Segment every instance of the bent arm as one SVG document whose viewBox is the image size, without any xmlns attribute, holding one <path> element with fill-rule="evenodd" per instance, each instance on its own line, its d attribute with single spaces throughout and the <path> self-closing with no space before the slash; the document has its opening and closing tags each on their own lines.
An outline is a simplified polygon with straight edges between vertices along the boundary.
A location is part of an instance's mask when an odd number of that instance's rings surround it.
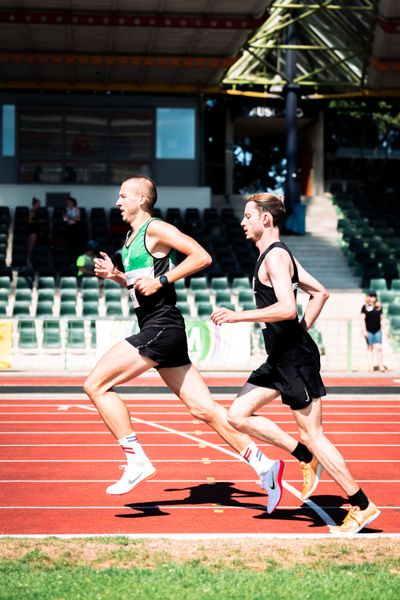
<svg viewBox="0 0 400 600">
<path fill-rule="evenodd" d="M 316 320 L 321 312 L 324 305 L 329 298 L 329 294 L 325 287 L 320 282 L 304 269 L 300 263 L 296 260 L 296 264 L 298 269 L 299 283 L 299 287 L 309 295 L 309 299 L 302 319 L 300 324 L 307 330 L 309 330 Z"/>
</svg>

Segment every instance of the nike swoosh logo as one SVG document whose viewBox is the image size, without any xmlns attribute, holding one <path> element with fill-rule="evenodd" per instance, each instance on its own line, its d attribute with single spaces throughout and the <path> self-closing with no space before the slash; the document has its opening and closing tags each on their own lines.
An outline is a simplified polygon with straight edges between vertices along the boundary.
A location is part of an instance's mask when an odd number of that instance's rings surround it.
<svg viewBox="0 0 400 600">
<path fill-rule="evenodd" d="M 275 489 L 275 483 L 274 476 L 272 473 L 272 484 L 270 485 L 270 489 L 273 490 Z"/>
<path fill-rule="evenodd" d="M 131 485 L 134 484 L 141 475 L 142 474 L 138 475 L 135 479 L 132 480 L 128 479 L 128 483 Z"/>
</svg>

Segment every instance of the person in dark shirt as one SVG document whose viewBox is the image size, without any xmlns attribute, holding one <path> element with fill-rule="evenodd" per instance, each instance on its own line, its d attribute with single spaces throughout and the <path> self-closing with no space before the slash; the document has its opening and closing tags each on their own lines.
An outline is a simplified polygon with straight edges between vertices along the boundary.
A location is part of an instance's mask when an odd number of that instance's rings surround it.
<svg viewBox="0 0 400 600">
<path fill-rule="evenodd" d="M 369 290 L 361 310 L 361 325 L 362 335 L 366 338 L 368 353 L 368 363 L 370 372 L 375 370 L 375 359 L 377 363 L 377 368 L 380 372 L 384 372 L 388 369 L 383 365 L 382 340 L 382 330 L 383 318 L 382 309 L 377 297 L 377 293 L 373 290 Z"/>
<path fill-rule="evenodd" d="M 211 316 L 215 325 L 240 322 L 260 323 L 268 359 L 252 373 L 234 401 L 228 413 L 229 422 L 237 429 L 258 439 L 286 450 L 302 463 L 304 484 L 301 494 L 303 501 L 316 489 L 322 466 L 348 497 L 351 507 L 342 524 L 329 528 L 333 534 L 357 533 L 381 513 L 355 481 L 342 455 L 323 432 L 321 396 L 326 394 L 320 374 L 320 360 L 318 348 L 310 336 L 308 331 L 318 317 L 329 296 L 323 285 L 305 270 L 286 245 L 280 241 L 280 229 L 286 214 L 283 198 L 271 193 L 251 195 L 246 204 L 241 224 L 247 239 L 254 242 L 259 252 L 253 279 L 256 309 L 235 311 L 218 307 Z M 300 433 L 300 443 L 270 419 L 259 414 L 260 409 L 279 397 L 290 407 Z M 309 299 L 303 317 L 299 323 L 297 312 L 297 287 L 308 293 Z"/>
</svg>

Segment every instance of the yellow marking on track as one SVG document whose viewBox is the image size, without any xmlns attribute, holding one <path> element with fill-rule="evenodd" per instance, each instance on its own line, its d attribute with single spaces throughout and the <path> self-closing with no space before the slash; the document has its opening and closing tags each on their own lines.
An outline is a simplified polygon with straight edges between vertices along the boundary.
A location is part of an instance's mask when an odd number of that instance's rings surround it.
<svg viewBox="0 0 400 600">
<path fill-rule="evenodd" d="M 213 477 L 207 477 L 206 480 L 207 484 L 212 485 L 216 484 L 215 483 L 215 478 Z"/>
<path fill-rule="evenodd" d="M 211 464 L 211 460 L 208 458 L 204 457 L 201 459 L 203 464 Z"/>
<path fill-rule="evenodd" d="M 207 446 L 206 444 L 202 442 L 203 443 L 199 443 L 198 446 L 200 448 L 206 448 Z"/>
</svg>

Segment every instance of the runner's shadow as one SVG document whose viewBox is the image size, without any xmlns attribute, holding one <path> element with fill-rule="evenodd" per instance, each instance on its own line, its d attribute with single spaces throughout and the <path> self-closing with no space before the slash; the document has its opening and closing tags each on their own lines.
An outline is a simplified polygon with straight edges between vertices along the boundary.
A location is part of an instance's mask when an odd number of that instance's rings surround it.
<svg viewBox="0 0 400 600">
<path fill-rule="evenodd" d="M 177 500 L 163 500 L 159 501 L 155 500 L 150 502 L 126 504 L 125 507 L 139 512 L 130 514 L 119 514 L 115 516 L 123 518 L 132 518 L 154 516 L 164 516 L 170 514 L 161 508 L 186 505 L 203 505 L 208 504 L 212 507 L 223 506 L 230 506 L 258 510 L 266 513 L 266 497 L 264 492 L 254 492 L 235 488 L 233 482 L 217 482 L 213 484 L 202 484 L 194 486 L 179 488 L 168 488 L 164 490 L 167 492 L 181 492 L 188 491 L 189 493 L 185 498 Z M 258 504 L 249 502 L 243 502 L 238 499 L 263 498 L 263 503 Z"/>
</svg>

